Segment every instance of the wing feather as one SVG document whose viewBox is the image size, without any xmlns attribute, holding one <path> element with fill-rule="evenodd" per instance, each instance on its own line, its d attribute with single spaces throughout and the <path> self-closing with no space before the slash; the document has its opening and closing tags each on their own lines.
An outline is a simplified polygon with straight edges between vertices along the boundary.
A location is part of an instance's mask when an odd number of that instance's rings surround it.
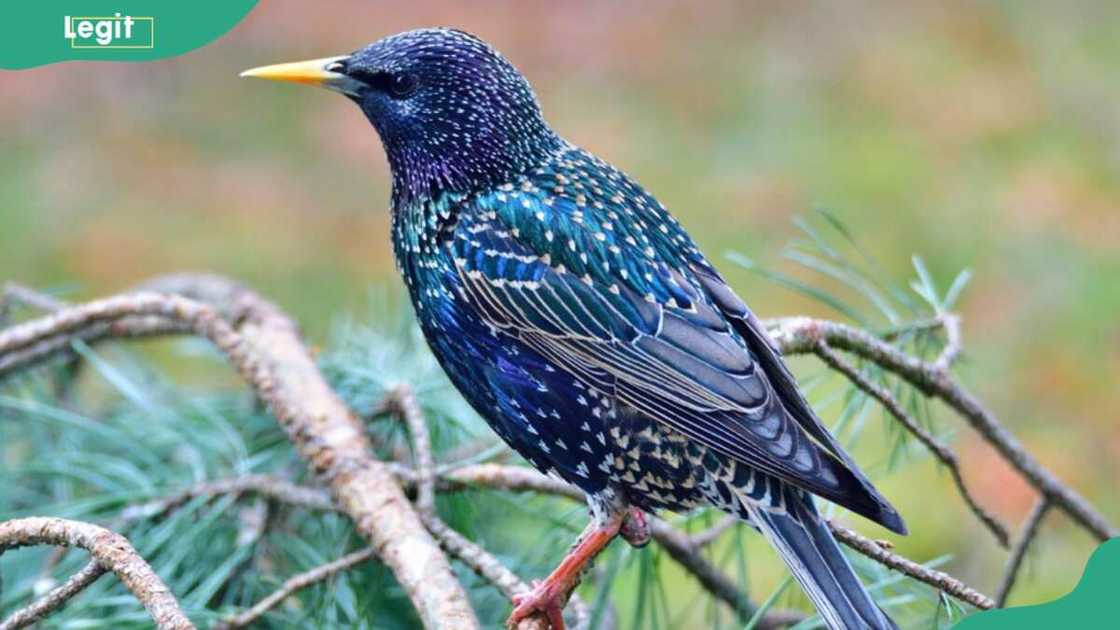
<svg viewBox="0 0 1120 630">
<path fill-rule="evenodd" d="M 619 403 L 668 426 L 714 451 L 899 529 L 902 523 L 816 418 L 759 322 L 685 238 L 675 237 L 683 255 L 670 261 L 652 245 L 642 222 L 615 228 L 633 244 L 625 257 L 623 249 L 569 216 L 557 217 L 559 203 L 547 208 L 541 197 L 510 195 L 508 204 L 486 201 L 496 211 L 461 213 L 455 236 L 449 240 L 463 293 L 486 324 L 514 336 L 584 382 L 615 398 Z"/>
</svg>

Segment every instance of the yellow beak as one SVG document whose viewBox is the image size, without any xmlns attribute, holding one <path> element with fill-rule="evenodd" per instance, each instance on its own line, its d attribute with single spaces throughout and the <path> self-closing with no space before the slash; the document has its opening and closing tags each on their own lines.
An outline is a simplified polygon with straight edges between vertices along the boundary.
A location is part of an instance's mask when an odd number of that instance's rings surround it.
<svg viewBox="0 0 1120 630">
<path fill-rule="evenodd" d="M 346 55 L 305 61 L 264 66 L 247 70 L 241 73 L 240 77 L 252 77 L 270 80 L 290 82 L 321 87 L 356 96 L 361 83 L 336 70 L 342 67 L 340 63 L 348 58 Z"/>
</svg>

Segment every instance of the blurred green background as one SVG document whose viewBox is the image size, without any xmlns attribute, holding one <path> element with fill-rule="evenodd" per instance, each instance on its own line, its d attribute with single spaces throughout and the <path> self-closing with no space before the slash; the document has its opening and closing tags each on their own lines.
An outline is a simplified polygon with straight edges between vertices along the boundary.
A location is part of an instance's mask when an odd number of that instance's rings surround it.
<svg viewBox="0 0 1120 630">
<path fill-rule="evenodd" d="M 313 340 L 321 340 L 341 314 L 363 312 L 373 285 L 401 295 L 388 244 L 388 174 L 377 136 L 350 102 L 325 92 L 240 80 L 238 71 L 261 64 L 346 53 L 384 35 L 419 26 L 450 25 L 473 32 L 499 47 L 531 79 L 554 126 L 568 138 L 619 165 L 656 193 L 717 262 L 730 249 L 825 288 L 831 284 L 781 259 L 784 246 L 798 234 L 790 219 L 826 207 L 839 217 L 892 276 L 909 278 L 911 254 L 921 254 L 943 286 L 964 266 L 975 273 L 961 303 L 967 352 L 959 372 L 1045 464 L 1093 501 L 1114 522 L 1120 522 L 1120 431 L 1116 425 L 1120 399 L 1120 286 L 1120 3 L 913 2 L 909 3 L 591 2 L 486 4 L 416 1 L 407 3 L 263 1 L 233 32 L 206 48 L 169 61 L 134 64 L 74 63 L 0 74 L 0 278 L 83 296 L 102 295 L 161 272 L 210 269 L 242 279 L 295 313 Z M 924 458 L 891 474 L 883 488 L 907 518 L 913 534 L 896 542 L 900 552 L 921 560 L 952 553 L 948 569 L 988 592 L 995 589 L 1004 558 L 957 497 L 950 479 Z M 1095 543 L 1060 515 L 1050 515 L 1012 603 L 1043 601 L 1069 591 Z M 954 432 L 968 480 L 983 502 L 1012 524 L 1030 510 L 1034 494 L 997 456 L 951 415 L 938 408 L 939 430 Z M 747 301 L 764 317 L 797 313 L 834 316 L 827 308 L 725 262 L 722 267 Z M 775 586 L 785 574 L 753 536 L 751 578 Z M 878 431 L 866 433 L 855 457 L 872 470 L 884 461 L 888 438 Z M 858 521 L 873 536 L 884 533 Z"/>
</svg>

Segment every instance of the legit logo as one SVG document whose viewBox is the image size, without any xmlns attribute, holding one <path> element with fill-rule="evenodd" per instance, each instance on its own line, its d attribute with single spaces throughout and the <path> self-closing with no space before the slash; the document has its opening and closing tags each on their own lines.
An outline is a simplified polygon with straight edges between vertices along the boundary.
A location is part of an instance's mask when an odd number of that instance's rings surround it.
<svg viewBox="0 0 1120 630">
<path fill-rule="evenodd" d="M 95 17 L 83 16 L 64 16 L 64 37 L 70 41 L 71 48 L 104 48 L 108 49 L 137 48 L 149 49 L 154 47 L 154 17 L 144 17 L 122 16 L 118 12 L 112 16 Z"/>
</svg>

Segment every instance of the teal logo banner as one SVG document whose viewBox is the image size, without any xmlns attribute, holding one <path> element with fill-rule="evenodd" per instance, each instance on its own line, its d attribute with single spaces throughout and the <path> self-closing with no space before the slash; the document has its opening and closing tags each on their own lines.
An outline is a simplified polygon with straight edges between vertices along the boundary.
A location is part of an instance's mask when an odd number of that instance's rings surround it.
<svg viewBox="0 0 1120 630">
<path fill-rule="evenodd" d="M 1120 583 L 1120 538 L 1114 538 L 1102 544 L 1091 556 L 1081 579 L 1071 593 L 1054 601 L 1044 604 L 987 611 L 969 616 L 954 627 L 954 630 L 1051 630 L 1055 628 L 1119 628 L 1116 597 L 1117 588 Z"/>
<path fill-rule="evenodd" d="M 250 12 L 258 0 L 197 0 L 193 2 L 174 2 L 162 0 L 40 0 L 10 2 L 4 12 L 7 24 L 13 25 L 0 48 L 0 68 L 11 70 L 24 69 L 58 62 L 82 60 L 99 61 L 148 61 L 180 55 L 208 44 L 229 31 Z"/>
</svg>

